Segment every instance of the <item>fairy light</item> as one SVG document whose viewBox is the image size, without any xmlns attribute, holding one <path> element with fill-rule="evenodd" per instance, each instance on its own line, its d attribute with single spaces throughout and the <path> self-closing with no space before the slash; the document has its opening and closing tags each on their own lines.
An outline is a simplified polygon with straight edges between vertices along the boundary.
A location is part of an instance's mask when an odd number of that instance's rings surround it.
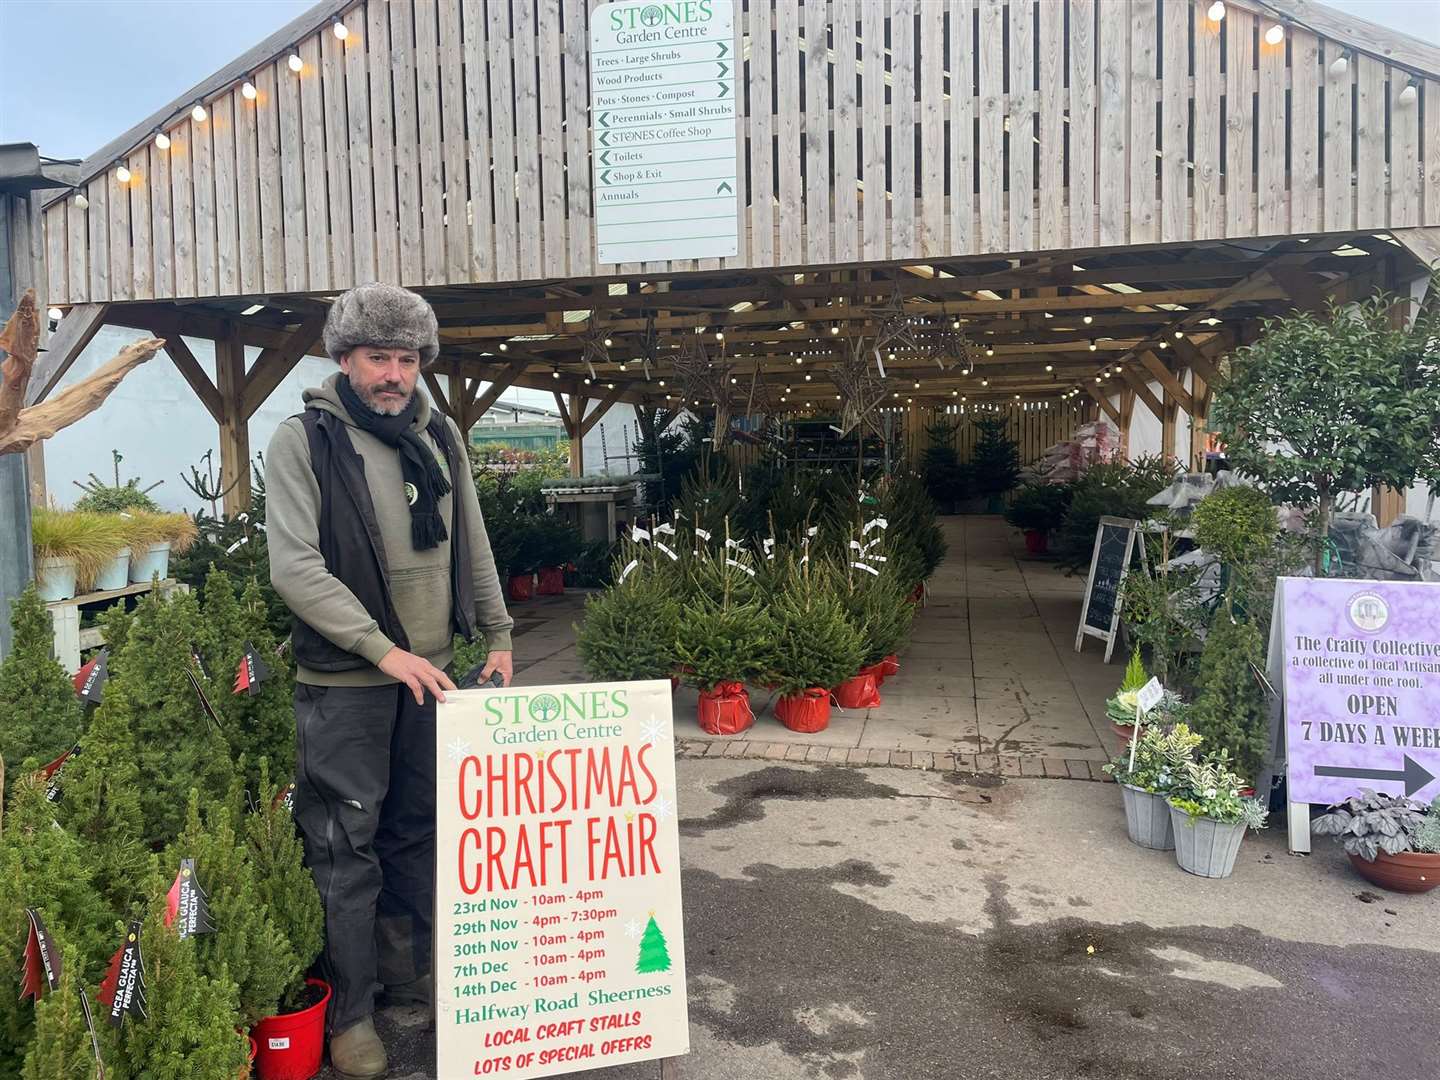
<svg viewBox="0 0 1440 1080">
<path fill-rule="evenodd" d="M 1330 64 L 1328 70 L 1332 77 L 1339 78 L 1345 75 L 1348 70 L 1349 60 L 1349 52 L 1343 49 L 1339 54 Z"/>
<path fill-rule="evenodd" d="M 200 123 L 206 122 L 208 114 L 202 103 L 196 103 L 192 109 L 190 115 L 193 122 Z"/>
<path fill-rule="evenodd" d="M 255 101 L 258 96 L 258 92 L 253 82 L 247 80 L 242 84 L 241 91 L 242 95 L 246 100 Z"/>
<path fill-rule="evenodd" d="M 1093 316 L 1086 314 L 1082 320 L 1085 325 L 1091 325 L 1093 322 Z"/>
<path fill-rule="evenodd" d="M 62 319 L 64 314 L 60 307 L 50 306 L 47 312 L 47 317 L 52 321 L 58 321 Z"/>
<path fill-rule="evenodd" d="M 337 20 L 333 25 L 332 29 L 335 37 L 341 41 L 345 41 L 349 35 L 348 29 L 342 21 Z"/>
<path fill-rule="evenodd" d="M 72 202 L 75 207 L 80 210 L 84 210 L 88 208 L 89 203 L 87 197 L 83 194 L 77 191 L 73 196 Z"/>
<path fill-rule="evenodd" d="M 131 171 L 123 164 L 118 164 L 114 171 L 114 176 L 117 182 L 123 185 L 129 183 L 132 178 Z"/>
<path fill-rule="evenodd" d="M 288 58 L 287 63 L 290 70 L 297 74 L 301 73 L 304 67 L 304 63 L 300 56 L 296 53 L 291 53 Z"/>
<path fill-rule="evenodd" d="M 1207 16 L 1210 21 L 1214 23 L 1219 23 L 1225 18 L 1226 12 L 1225 4 L 1221 0 L 1217 0 L 1207 9 Z"/>
<path fill-rule="evenodd" d="M 171 146 L 171 140 L 167 134 L 163 132 L 158 132 L 154 140 L 154 144 L 156 148 L 162 151 L 168 150 Z"/>
<path fill-rule="evenodd" d="M 1268 28 L 1265 34 L 1265 39 L 1266 43 L 1272 46 L 1278 46 L 1283 42 L 1285 35 L 1285 30 L 1282 24 L 1276 22 Z"/>
</svg>

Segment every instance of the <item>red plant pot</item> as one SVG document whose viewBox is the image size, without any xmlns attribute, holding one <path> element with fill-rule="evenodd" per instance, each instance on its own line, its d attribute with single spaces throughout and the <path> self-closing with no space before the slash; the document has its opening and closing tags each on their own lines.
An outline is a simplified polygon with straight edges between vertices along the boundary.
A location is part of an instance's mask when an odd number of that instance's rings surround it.
<svg viewBox="0 0 1440 1080">
<path fill-rule="evenodd" d="M 1124 725 L 1111 721 L 1110 725 L 1113 732 L 1123 745 L 1127 745 L 1131 742 L 1135 731 L 1135 725 Z"/>
<path fill-rule="evenodd" d="M 748 729 L 754 724 L 754 716 L 750 706 L 748 692 L 740 682 L 718 684 L 713 690 L 699 692 L 698 723 L 704 733 L 714 735 L 735 735 Z"/>
<path fill-rule="evenodd" d="M 801 733 L 814 733 L 825 729 L 829 724 L 831 712 L 831 696 L 828 690 L 817 688 L 809 688 L 797 694 L 782 696 L 776 702 L 774 708 L 775 715 L 788 729 Z"/>
<path fill-rule="evenodd" d="M 878 691 L 878 676 L 874 668 L 864 668 L 855 676 L 841 683 L 834 691 L 836 702 L 842 709 L 867 709 L 881 705 L 881 697 Z"/>
<path fill-rule="evenodd" d="M 562 595 L 565 590 L 563 567 L 555 566 L 553 567 L 543 567 L 539 570 L 537 594 L 542 596 L 551 595 Z"/>
<path fill-rule="evenodd" d="M 1388 890 L 1409 893 L 1424 893 L 1440 885 L 1440 853 L 1404 852 L 1394 855 L 1380 851 L 1373 863 L 1353 854 L 1349 856 L 1352 865 L 1359 874 L 1370 882 Z"/>
<path fill-rule="evenodd" d="M 897 676 L 900 669 L 897 654 L 889 654 L 876 666 L 879 670 L 880 679 L 878 685 L 883 685 L 884 681 Z"/>
<path fill-rule="evenodd" d="M 681 677 L 677 675 L 670 676 L 670 680 L 672 695 L 677 692 L 681 682 Z"/>
<path fill-rule="evenodd" d="M 300 1011 L 261 1019 L 254 1027 L 252 1037 L 257 1047 L 256 1066 L 260 1080 L 308 1080 L 320 1070 L 325 1042 L 325 1014 L 331 995 L 331 987 L 321 979 L 306 978 L 307 985 L 323 988 L 323 996 L 317 1003 Z"/>
<path fill-rule="evenodd" d="M 531 600 L 533 593 L 533 575 L 514 575 L 510 577 L 508 585 L 509 599 L 514 602 L 521 602 Z"/>
<path fill-rule="evenodd" d="M 1041 530 L 1024 530 L 1025 545 L 1027 553 L 1035 555 L 1048 553 L 1048 532 Z"/>
</svg>

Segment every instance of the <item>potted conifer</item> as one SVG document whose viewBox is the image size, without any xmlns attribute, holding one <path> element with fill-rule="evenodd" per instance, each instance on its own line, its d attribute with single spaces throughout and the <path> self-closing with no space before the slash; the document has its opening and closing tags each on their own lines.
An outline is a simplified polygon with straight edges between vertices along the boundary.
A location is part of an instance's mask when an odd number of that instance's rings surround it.
<svg viewBox="0 0 1440 1080">
<path fill-rule="evenodd" d="M 1007 522 L 1024 533 L 1028 554 L 1043 554 L 1048 552 L 1048 535 L 1060 526 L 1068 509 L 1072 491 L 1071 485 L 1034 482 L 1021 487 L 1003 514 Z"/>
<path fill-rule="evenodd" d="M 754 718 L 745 685 L 773 669 L 769 660 L 774 631 L 765 599 L 759 596 L 745 563 L 730 554 L 728 545 L 717 554 L 702 552 L 690 561 L 676 639 L 676 656 L 684 679 L 699 690 L 699 724 L 709 734 L 734 735 L 752 726 Z"/>
<path fill-rule="evenodd" d="M 588 676 L 597 681 L 627 681 L 671 678 L 673 689 L 677 664 L 676 647 L 680 617 L 680 604 L 674 572 L 636 545 L 627 543 L 620 556 L 625 565 L 637 559 L 636 567 L 623 580 L 587 597 L 583 621 L 575 626 L 577 650 Z"/>
<path fill-rule="evenodd" d="M 843 708 L 871 708 L 881 704 L 879 688 L 888 675 L 898 671 L 897 653 L 907 634 L 915 613 L 914 605 L 907 602 L 904 588 L 887 562 L 874 574 L 850 566 L 847 570 L 849 585 L 844 598 L 850 620 L 861 632 L 863 653 L 857 673 L 839 683 L 835 690 L 836 701 Z"/>
<path fill-rule="evenodd" d="M 10 620 L 13 633 L 11 649 L 0 665 L 0 759 L 14 767 L 31 756 L 48 763 L 75 744 L 81 730 L 82 710 L 69 675 L 53 657 L 53 632 L 51 616 L 33 583 L 11 605 Z"/>
<path fill-rule="evenodd" d="M 828 726 L 831 708 L 831 689 L 858 669 L 865 651 L 860 632 L 848 616 L 842 594 L 843 578 L 839 570 L 813 560 L 802 564 L 790 563 L 781 590 L 771 598 L 770 615 L 775 628 L 769 681 L 781 695 L 775 705 L 775 715 L 786 727 L 799 732 L 817 732 Z"/>
</svg>

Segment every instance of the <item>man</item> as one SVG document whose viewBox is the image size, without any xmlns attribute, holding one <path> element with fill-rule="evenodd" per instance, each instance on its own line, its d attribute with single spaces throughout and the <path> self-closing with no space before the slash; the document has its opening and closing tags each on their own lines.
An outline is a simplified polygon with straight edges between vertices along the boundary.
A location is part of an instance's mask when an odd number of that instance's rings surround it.
<svg viewBox="0 0 1440 1080">
<path fill-rule="evenodd" d="M 295 615 L 297 762 L 295 813 L 326 915 L 326 944 L 322 962 L 334 990 L 327 1019 L 332 1066 L 351 1080 L 384 1075 L 388 1061 L 371 1019 L 377 980 L 393 1003 L 431 1005 L 435 813 L 435 706 L 454 685 L 444 670 L 451 660 L 453 635 L 484 634 L 489 650 L 482 680 L 498 672 L 507 686 L 512 676 L 511 628 L 461 434 L 416 388 L 420 370 L 438 355 L 438 321 L 425 299 L 400 287 L 367 283 L 336 298 L 328 315 L 323 343 L 341 370 L 304 394 L 305 412 L 283 422 L 271 442 L 266 463 L 268 541 L 273 585 Z"/>
</svg>

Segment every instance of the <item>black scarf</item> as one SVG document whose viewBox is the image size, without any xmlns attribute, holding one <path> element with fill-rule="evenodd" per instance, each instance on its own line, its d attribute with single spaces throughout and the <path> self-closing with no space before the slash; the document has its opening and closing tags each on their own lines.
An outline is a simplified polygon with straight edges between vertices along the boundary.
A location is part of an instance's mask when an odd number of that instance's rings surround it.
<svg viewBox="0 0 1440 1080">
<path fill-rule="evenodd" d="M 451 492 L 451 485 L 440 466 L 435 453 L 411 427 L 420 403 L 415 395 L 400 414 L 392 416 L 377 413 L 360 398 L 345 375 L 336 380 L 340 399 L 356 426 L 396 449 L 400 453 L 402 473 L 407 486 L 413 485 L 418 495 L 410 505 L 413 545 L 416 550 L 432 549 L 448 537 L 438 507 L 438 500 Z"/>
</svg>

